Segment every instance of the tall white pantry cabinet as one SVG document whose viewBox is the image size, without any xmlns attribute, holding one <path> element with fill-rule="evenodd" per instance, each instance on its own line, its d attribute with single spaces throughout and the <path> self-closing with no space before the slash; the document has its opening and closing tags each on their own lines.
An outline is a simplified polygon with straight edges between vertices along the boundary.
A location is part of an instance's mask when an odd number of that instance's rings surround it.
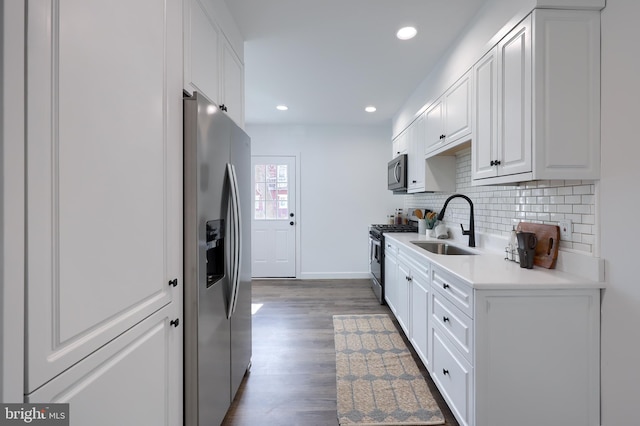
<svg viewBox="0 0 640 426">
<path fill-rule="evenodd" d="M 182 423 L 182 7 L 181 0 L 31 0 L 25 3 L 25 185 L 25 363 L 24 393 L 26 402 L 70 402 L 71 425 L 173 425 Z"/>
</svg>

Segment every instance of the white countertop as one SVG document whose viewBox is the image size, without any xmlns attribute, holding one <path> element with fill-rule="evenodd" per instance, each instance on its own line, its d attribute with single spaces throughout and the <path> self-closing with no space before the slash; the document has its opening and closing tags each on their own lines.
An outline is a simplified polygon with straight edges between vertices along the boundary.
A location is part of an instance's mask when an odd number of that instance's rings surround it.
<svg viewBox="0 0 640 426">
<path fill-rule="evenodd" d="M 447 240 L 440 240 L 417 233 L 385 233 L 384 237 L 388 240 L 393 240 L 404 248 L 422 256 L 433 264 L 453 274 L 466 282 L 474 288 L 485 289 L 581 289 L 605 288 L 605 283 L 591 280 L 554 269 L 547 269 L 535 266 L 531 269 L 521 268 L 519 264 L 504 259 L 504 254 L 479 248 L 472 248 Z M 432 253 L 411 243 L 413 241 L 434 241 L 464 248 L 476 252 L 476 255 L 441 255 Z"/>
</svg>

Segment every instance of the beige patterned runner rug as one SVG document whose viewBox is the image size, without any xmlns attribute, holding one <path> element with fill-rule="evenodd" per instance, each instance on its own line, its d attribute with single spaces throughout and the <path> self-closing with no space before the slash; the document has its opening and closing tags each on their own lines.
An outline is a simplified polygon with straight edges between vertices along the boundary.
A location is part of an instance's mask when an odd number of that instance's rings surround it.
<svg viewBox="0 0 640 426">
<path fill-rule="evenodd" d="M 383 425 L 437 425 L 444 424 L 444 418 L 412 356 L 389 316 L 385 314 L 373 315 L 333 315 L 336 356 L 338 421 L 340 425 L 376 426 Z"/>
</svg>

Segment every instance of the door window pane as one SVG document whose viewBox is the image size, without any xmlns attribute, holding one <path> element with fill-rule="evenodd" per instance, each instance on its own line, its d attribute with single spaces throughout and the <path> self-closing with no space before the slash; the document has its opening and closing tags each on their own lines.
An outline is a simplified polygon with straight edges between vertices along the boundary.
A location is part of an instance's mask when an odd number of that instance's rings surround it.
<svg viewBox="0 0 640 426">
<path fill-rule="evenodd" d="M 288 166 L 281 164 L 263 164 L 254 166 L 254 186 L 255 190 L 254 203 L 254 218 L 257 220 L 285 220 L 289 219 L 289 193 Z"/>
</svg>

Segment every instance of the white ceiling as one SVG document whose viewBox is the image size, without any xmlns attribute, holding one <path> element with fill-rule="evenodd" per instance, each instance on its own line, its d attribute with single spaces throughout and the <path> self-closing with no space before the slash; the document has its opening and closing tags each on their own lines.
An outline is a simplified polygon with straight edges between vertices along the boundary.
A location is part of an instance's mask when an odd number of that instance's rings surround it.
<svg viewBox="0 0 640 426">
<path fill-rule="evenodd" d="M 486 0 L 225 0 L 245 40 L 246 123 L 331 124 L 371 124 L 388 123 L 404 102 L 422 81 Z M 419 35 L 408 41 L 400 41 L 395 36 L 397 29 L 409 25 L 416 26 Z M 376 105 L 377 111 L 372 114 L 363 111 L 366 105 Z M 279 104 L 288 104 L 289 110 L 283 113 L 274 108 Z"/>
</svg>

